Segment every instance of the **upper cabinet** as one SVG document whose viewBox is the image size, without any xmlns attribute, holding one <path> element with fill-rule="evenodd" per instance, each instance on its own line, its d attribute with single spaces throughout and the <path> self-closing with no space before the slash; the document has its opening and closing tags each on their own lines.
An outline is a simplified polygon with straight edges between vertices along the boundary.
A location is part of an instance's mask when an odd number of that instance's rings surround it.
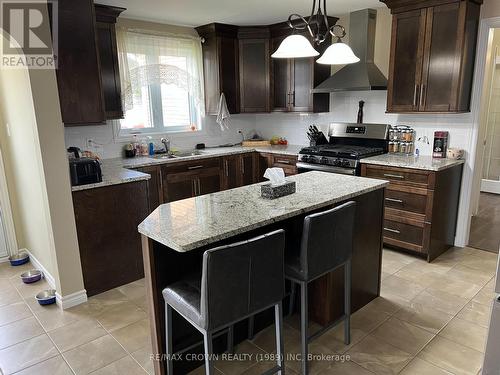
<svg viewBox="0 0 500 375">
<path fill-rule="evenodd" d="M 102 88 L 104 98 L 106 119 L 118 119 L 123 118 L 123 113 L 121 97 L 121 91 L 116 35 L 115 25 L 118 17 L 126 8 L 107 6 L 96 4 L 95 7 L 96 21 L 97 43 L 98 53 L 99 53 Z"/>
<path fill-rule="evenodd" d="M 238 35 L 239 43 L 240 101 L 240 113 L 265 112 L 270 112 L 270 57 L 269 34 L 268 28 L 250 27 L 240 28 Z"/>
<path fill-rule="evenodd" d="M 216 23 L 198 27 L 196 29 L 202 40 L 203 67 L 204 71 L 205 103 L 206 113 L 210 115 L 217 114 L 220 95 L 224 93 L 227 103 L 228 109 L 230 113 L 240 113 L 239 72 L 239 64 L 238 41 L 237 36 L 238 28 L 234 26 Z"/>
<path fill-rule="evenodd" d="M 470 111 L 470 102 L 481 0 L 429 0 L 408 2 L 407 0 L 382 0 L 391 9 L 393 16 L 389 79 L 388 88 L 387 111 L 395 113 L 421 112 L 428 113 L 457 113 Z"/>
<path fill-rule="evenodd" d="M 60 0 L 58 4 L 59 30 L 58 67 L 56 71 L 62 119 L 66 126 L 102 124 L 108 119 L 123 117 L 121 104 L 115 30 L 114 25 L 118 16 L 124 9 L 115 7 L 96 5 L 90 0 Z"/>
</svg>

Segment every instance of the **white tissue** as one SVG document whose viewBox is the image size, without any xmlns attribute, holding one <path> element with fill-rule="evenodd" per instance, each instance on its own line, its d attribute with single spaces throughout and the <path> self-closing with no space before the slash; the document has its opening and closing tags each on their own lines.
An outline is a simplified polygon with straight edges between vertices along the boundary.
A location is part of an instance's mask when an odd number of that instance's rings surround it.
<svg viewBox="0 0 500 375">
<path fill-rule="evenodd" d="M 285 174 L 283 169 L 281 168 L 267 168 L 264 174 L 264 178 L 270 180 L 272 186 L 280 185 L 286 183 Z"/>
</svg>

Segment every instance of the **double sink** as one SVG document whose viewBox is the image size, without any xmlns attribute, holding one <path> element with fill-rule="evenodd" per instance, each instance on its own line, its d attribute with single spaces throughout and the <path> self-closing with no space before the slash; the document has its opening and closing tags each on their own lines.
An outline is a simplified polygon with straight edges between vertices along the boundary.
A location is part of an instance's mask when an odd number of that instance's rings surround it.
<svg viewBox="0 0 500 375">
<path fill-rule="evenodd" d="M 188 157 L 201 155 L 205 154 L 202 151 L 198 150 L 191 150 L 187 151 L 184 151 L 168 153 L 158 154 L 149 157 L 153 159 L 172 159 Z"/>
</svg>

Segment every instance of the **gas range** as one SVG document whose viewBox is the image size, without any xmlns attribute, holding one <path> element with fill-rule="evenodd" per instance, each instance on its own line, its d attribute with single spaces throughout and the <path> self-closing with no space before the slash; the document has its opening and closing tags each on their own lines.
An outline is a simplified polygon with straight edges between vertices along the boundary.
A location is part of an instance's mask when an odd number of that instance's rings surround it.
<svg viewBox="0 0 500 375">
<path fill-rule="evenodd" d="M 360 175 L 360 159 L 371 156 L 383 154 L 387 152 L 387 141 L 389 125 L 383 124 L 356 124 L 334 123 L 329 126 L 329 144 L 306 147 L 301 150 L 299 154 L 297 166 L 300 172 L 304 172 L 310 170 L 317 170 L 329 172 L 356 175 Z"/>
</svg>

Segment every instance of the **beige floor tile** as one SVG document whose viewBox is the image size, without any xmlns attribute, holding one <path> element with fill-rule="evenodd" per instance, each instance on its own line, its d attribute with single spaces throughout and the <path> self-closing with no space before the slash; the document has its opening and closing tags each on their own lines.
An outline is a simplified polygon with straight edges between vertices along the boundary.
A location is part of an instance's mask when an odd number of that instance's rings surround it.
<svg viewBox="0 0 500 375">
<path fill-rule="evenodd" d="M 22 302 L 22 299 L 20 295 L 15 288 L 8 283 L 8 284 L 4 286 L 0 286 L 0 307 L 14 303 L 18 302 Z"/>
<path fill-rule="evenodd" d="M 374 329 L 380 325 L 390 317 L 390 315 L 377 309 L 376 306 L 367 305 L 353 314 L 351 316 L 351 327 L 354 329 L 358 329 L 367 333 L 371 332 Z"/>
<path fill-rule="evenodd" d="M 0 327 L 0 350 L 7 347 L 38 336 L 44 333 L 44 330 L 35 318 L 32 316 L 25 319 L 19 320 L 14 322 Z"/>
<path fill-rule="evenodd" d="M 131 356 L 127 356 L 106 366 L 92 373 L 94 375 L 145 375 L 146 371 L 141 367 L 138 364 Z"/>
<path fill-rule="evenodd" d="M 416 302 L 411 302 L 393 315 L 397 318 L 408 322 L 433 334 L 437 334 L 453 317 L 453 315 L 445 313 L 423 304 Z"/>
<path fill-rule="evenodd" d="M 274 324 L 256 333 L 252 343 L 268 353 L 276 353 L 275 328 Z M 283 325 L 283 335 L 285 346 L 286 347 L 288 342 L 300 339 L 300 333 L 296 330 L 287 325 Z"/>
<path fill-rule="evenodd" d="M 454 315 L 464 307 L 469 301 L 468 299 L 439 290 L 428 288 L 411 301 L 426 306 L 430 307 L 448 314 Z"/>
<path fill-rule="evenodd" d="M 11 281 L 14 286 L 22 297 L 26 299 L 33 298 L 40 292 L 47 289 L 51 289 L 51 288 L 45 279 L 43 279 L 37 282 L 27 284 L 23 283 L 19 276 L 15 278 L 11 279 Z"/>
<path fill-rule="evenodd" d="M 29 262 L 23 265 L 17 266 L 11 266 L 10 263 L 6 262 L 7 263 L 1 263 L 0 266 L 0 279 L 9 279 L 13 277 L 19 276 L 20 274 L 33 268 L 32 264 Z"/>
<path fill-rule="evenodd" d="M 61 309 L 55 304 L 44 306 L 39 305 L 37 301 L 33 299 L 34 300 L 27 300 L 26 302 L 30 307 L 44 329 L 48 332 L 79 320 L 88 319 L 87 317 L 72 313 L 71 311 Z"/>
<path fill-rule="evenodd" d="M 458 318 L 453 318 L 448 324 L 439 334 L 439 336 L 444 337 L 452 341 L 459 343 L 476 350 L 484 353 L 485 342 L 488 330 L 485 328 Z"/>
<path fill-rule="evenodd" d="M 425 287 L 430 286 L 434 284 L 441 283 L 445 277 L 443 273 L 426 270 L 422 268 L 416 268 L 410 265 L 403 268 L 394 274 L 396 276 L 406 280 L 410 282 L 417 283 Z"/>
<path fill-rule="evenodd" d="M 388 293 L 399 296 L 405 299 L 410 300 L 412 299 L 422 292 L 426 287 L 416 282 L 406 280 L 397 276 L 393 275 L 382 281 L 381 286 L 381 290 Z"/>
<path fill-rule="evenodd" d="M 136 305 L 142 309 L 146 312 L 148 312 L 149 307 L 148 306 L 148 301 L 146 296 L 142 296 L 144 297 L 135 298 L 130 300 L 132 303 Z"/>
<path fill-rule="evenodd" d="M 455 278 L 451 277 L 446 277 L 442 282 L 433 284 L 428 288 L 428 290 L 432 289 L 442 291 L 460 297 L 469 299 L 476 295 L 480 291 L 482 287 L 481 285 L 477 285 L 466 281 L 461 281 Z"/>
<path fill-rule="evenodd" d="M 188 375 L 205 375 L 205 367 L 206 366 L 202 365 L 200 366 L 194 370 L 188 373 Z M 214 368 L 214 375 L 222 375 L 222 371 L 221 373 L 217 368 Z"/>
<path fill-rule="evenodd" d="M 150 346 L 149 346 L 142 348 L 132 353 L 131 354 L 133 358 L 137 361 L 140 366 L 146 370 L 148 374 L 153 375 L 154 373 L 154 368 L 152 356 L 152 351 Z"/>
<path fill-rule="evenodd" d="M 84 319 L 86 320 L 81 320 L 68 324 L 49 332 L 49 335 L 61 352 L 65 352 L 74 348 L 92 341 L 107 334 L 107 333 L 97 321 L 89 319 L 90 320 Z"/>
<path fill-rule="evenodd" d="M 317 343 L 325 347 L 330 349 L 332 353 L 337 353 L 342 354 L 348 351 L 351 347 L 355 345 L 363 339 L 369 333 L 356 328 L 351 327 L 351 340 L 349 345 L 346 345 L 344 341 L 344 323 L 342 323 L 328 331 L 318 338 L 316 340 Z"/>
<path fill-rule="evenodd" d="M 94 318 L 104 313 L 110 309 L 125 302 L 120 300 L 112 299 L 108 300 L 102 299 L 97 299 L 91 296 L 86 303 L 64 310 L 68 312 L 82 317 L 90 317 Z"/>
<path fill-rule="evenodd" d="M 284 324 L 290 326 L 290 327 L 300 331 L 300 315 L 299 313 L 295 313 L 294 315 L 288 316 L 284 318 Z M 308 330 L 309 334 L 312 334 L 322 328 L 321 327 L 320 325 L 311 320 L 310 320 L 308 324 Z"/>
<path fill-rule="evenodd" d="M 407 264 L 396 260 L 386 259 L 385 259 L 383 255 L 382 260 L 382 271 L 386 274 L 392 275 L 404 267 L 408 265 Z"/>
<path fill-rule="evenodd" d="M 472 301 L 478 303 L 483 304 L 488 306 L 492 306 L 491 305 L 496 295 L 488 286 L 486 286 L 478 292 L 472 299 Z"/>
<path fill-rule="evenodd" d="M 434 334 L 420 328 L 402 320 L 392 317 L 371 333 L 374 337 L 408 353 L 415 355 L 434 337 Z"/>
<path fill-rule="evenodd" d="M 359 343 L 350 349 L 348 353 L 353 361 L 370 371 L 380 374 L 396 374 L 403 369 L 412 357 L 410 354 L 396 348 L 370 335 L 368 335 Z"/>
<path fill-rule="evenodd" d="M 26 303 L 22 302 L 17 302 L 12 304 L 0 307 L 0 326 L 2 326 L 14 322 L 18 320 L 24 319 L 32 316 L 31 310 L 29 308 Z"/>
<path fill-rule="evenodd" d="M 439 336 L 436 336 L 418 355 L 418 357 L 439 367 L 449 371 L 456 375 L 469 374 L 477 374 L 482 364 L 483 356 L 480 352 L 464 346 Z"/>
<path fill-rule="evenodd" d="M 276 366 L 276 362 L 260 362 L 250 367 L 244 371 L 237 374 L 246 375 L 260 375 L 264 373 L 266 371 Z M 285 373 L 288 374 L 297 374 L 293 369 L 287 368 L 286 363 L 285 366 Z M 200 372 L 197 374 L 201 375 L 205 373 Z M 204 369 L 204 366 L 202 366 L 202 369 Z"/>
<path fill-rule="evenodd" d="M 491 280 L 491 276 L 482 272 L 482 271 L 462 265 L 463 264 L 458 264 L 445 274 L 446 275 L 457 279 L 463 282 L 467 282 L 476 285 L 483 286 Z"/>
<path fill-rule="evenodd" d="M 494 291 L 496 284 L 496 276 L 493 276 L 485 286 L 483 289 L 493 292 L 495 292 Z"/>
<path fill-rule="evenodd" d="M 0 350 L 0 366 L 5 375 L 11 374 L 55 356 L 59 354 L 57 350 L 50 339 L 45 333 L 36 337 L 22 342 L 4 349 Z"/>
<path fill-rule="evenodd" d="M 400 374 L 403 375 L 454 375 L 449 372 L 436 366 L 417 357 L 408 364 Z"/>
<path fill-rule="evenodd" d="M 141 309 L 132 303 L 127 301 L 116 305 L 108 309 L 102 314 L 97 316 L 96 318 L 106 330 L 113 331 L 124 327 L 133 323 L 147 318 L 147 314 Z"/>
<path fill-rule="evenodd" d="M 383 271 L 381 271 L 381 280 L 383 280 L 388 277 L 392 275 L 391 274 Z"/>
<path fill-rule="evenodd" d="M 144 285 L 141 285 L 135 282 L 130 283 L 117 288 L 116 289 L 126 296 L 126 298 L 130 301 L 141 297 L 145 297 L 146 295 L 146 290 Z"/>
<path fill-rule="evenodd" d="M 322 345 L 318 339 L 310 343 L 308 347 L 308 354 L 311 359 L 309 362 L 309 374 L 312 375 L 319 373 L 330 366 L 333 362 L 328 358 L 320 356 L 327 355 L 331 356 L 336 354 L 329 348 Z M 287 362 L 286 366 L 299 374 L 301 371 L 301 365 L 302 363 L 298 355 L 301 353 L 301 349 L 300 340 L 295 340 L 285 341 L 285 350 Z"/>
<path fill-rule="evenodd" d="M 469 255 L 459 262 L 463 265 L 480 271 L 493 277 L 496 271 L 497 261 L 495 257 L 489 257 L 479 256 L 475 255 Z"/>
<path fill-rule="evenodd" d="M 412 268 L 418 271 L 423 272 L 446 273 L 459 263 L 457 260 L 443 258 L 439 257 L 430 263 L 423 259 L 418 259 L 413 262 L 406 267 L 408 269 Z"/>
<path fill-rule="evenodd" d="M 130 353 L 135 351 L 150 344 L 151 342 L 151 337 L 149 321 L 148 319 L 144 319 L 119 329 L 112 332 L 112 336 Z"/>
<path fill-rule="evenodd" d="M 387 314 L 392 315 L 395 313 L 408 303 L 410 301 L 401 297 L 387 292 L 381 291 L 380 296 L 370 302 L 368 306 L 373 309 L 379 311 L 383 312 Z"/>
<path fill-rule="evenodd" d="M 227 360 L 220 357 L 214 363 L 215 367 L 222 372 L 226 374 L 240 374 L 247 369 L 252 366 L 258 363 L 259 357 L 260 355 L 264 355 L 266 353 L 264 351 L 255 345 L 248 341 L 244 341 L 235 347 L 235 353 L 245 355 L 242 359 L 238 358 L 236 359 L 232 358 Z"/>
<path fill-rule="evenodd" d="M 373 373 L 360 366 L 352 361 L 345 361 L 343 362 L 338 362 L 334 363 L 328 368 L 320 373 L 320 375 L 327 375 L 331 374 L 340 375 L 373 375 Z"/>
<path fill-rule="evenodd" d="M 73 373 L 68 365 L 60 355 L 49 359 L 16 373 L 15 375 L 72 375 Z"/>
<path fill-rule="evenodd" d="M 102 301 L 108 303 L 115 303 L 119 301 L 128 301 L 129 299 L 122 293 L 116 288 L 115 288 L 91 297 L 90 299 L 93 300 Z"/>
<path fill-rule="evenodd" d="M 464 307 L 458 314 L 457 317 L 464 320 L 474 323 L 486 328 L 489 326 L 489 322 L 491 310 L 490 306 L 477 303 L 472 301 Z"/>
<path fill-rule="evenodd" d="M 126 356 L 127 354 L 119 344 L 110 335 L 106 335 L 69 351 L 64 353 L 63 355 L 65 359 L 76 374 L 87 374 L 93 371 L 101 368 Z"/>
<path fill-rule="evenodd" d="M 401 263 L 408 264 L 413 263 L 417 258 L 408 254 L 388 249 L 383 249 L 383 259 L 395 261 L 397 261 Z"/>
</svg>

